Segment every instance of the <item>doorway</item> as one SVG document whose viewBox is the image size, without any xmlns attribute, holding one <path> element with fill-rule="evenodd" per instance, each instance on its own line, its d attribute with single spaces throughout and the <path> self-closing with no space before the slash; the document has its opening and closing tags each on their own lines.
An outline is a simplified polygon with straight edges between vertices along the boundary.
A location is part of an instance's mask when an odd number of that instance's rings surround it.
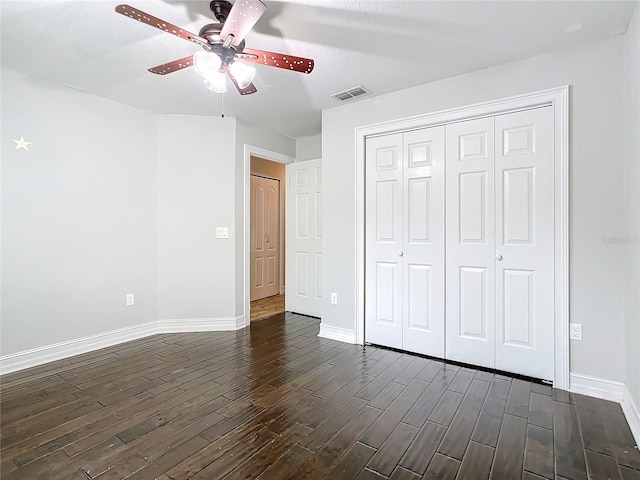
<svg viewBox="0 0 640 480">
<path fill-rule="evenodd" d="M 252 155 L 250 159 L 250 230 L 249 234 L 250 244 L 249 266 L 250 276 L 250 321 L 262 320 L 285 311 L 285 206 L 284 202 L 285 196 L 286 174 L 285 165 Z"/>
</svg>

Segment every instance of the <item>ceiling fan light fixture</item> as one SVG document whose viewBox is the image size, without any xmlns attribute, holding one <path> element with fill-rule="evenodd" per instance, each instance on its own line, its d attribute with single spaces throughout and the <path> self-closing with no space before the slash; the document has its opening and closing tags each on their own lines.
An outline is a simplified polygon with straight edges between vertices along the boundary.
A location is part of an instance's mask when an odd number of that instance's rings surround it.
<svg viewBox="0 0 640 480">
<path fill-rule="evenodd" d="M 232 3 L 227 0 L 211 0 L 210 9 L 217 21 L 203 26 L 197 35 L 129 5 L 121 4 L 114 7 L 117 13 L 178 37 L 202 47 L 203 51 L 160 65 L 147 69 L 151 74 L 166 75 L 193 66 L 199 75 L 204 79 L 203 83 L 209 89 L 215 92 L 226 92 L 226 82 L 225 75 L 229 76 L 235 88 L 242 95 L 248 95 L 258 92 L 252 82 L 256 73 L 255 68 L 242 62 L 237 62 L 236 59 L 243 59 L 250 63 L 260 63 L 266 66 L 308 74 L 315 68 L 313 59 L 274 52 L 252 49 L 245 49 L 245 38 L 264 14 L 267 7 L 262 0 L 242 0 Z"/>
<path fill-rule="evenodd" d="M 224 72 L 216 71 L 215 73 L 209 76 L 202 81 L 205 87 L 212 91 L 216 93 L 225 93 L 227 90 L 226 84 L 225 73 Z"/>
<path fill-rule="evenodd" d="M 229 68 L 233 77 L 237 80 L 238 86 L 242 89 L 246 88 L 253 80 L 255 76 L 256 72 L 255 68 L 242 62 L 234 61 Z"/>
<path fill-rule="evenodd" d="M 222 64 L 221 58 L 216 53 L 210 52 L 200 51 L 193 55 L 193 64 L 196 71 L 200 76 L 206 79 L 217 73 Z"/>
</svg>

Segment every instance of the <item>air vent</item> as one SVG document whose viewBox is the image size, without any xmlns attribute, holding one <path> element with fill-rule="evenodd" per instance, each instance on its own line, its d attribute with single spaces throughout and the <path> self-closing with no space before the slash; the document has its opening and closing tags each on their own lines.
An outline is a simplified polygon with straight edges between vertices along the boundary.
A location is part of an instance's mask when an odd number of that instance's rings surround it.
<svg viewBox="0 0 640 480">
<path fill-rule="evenodd" d="M 366 95 L 372 93 L 363 86 L 357 86 L 331 95 L 330 96 L 335 98 L 340 101 L 347 101 L 360 96 Z"/>
</svg>

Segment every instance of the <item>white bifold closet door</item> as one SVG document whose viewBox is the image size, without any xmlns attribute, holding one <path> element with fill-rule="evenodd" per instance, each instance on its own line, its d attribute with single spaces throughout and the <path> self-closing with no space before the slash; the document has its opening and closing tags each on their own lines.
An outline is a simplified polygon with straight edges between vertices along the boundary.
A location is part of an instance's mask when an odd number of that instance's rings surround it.
<svg viewBox="0 0 640 480">
<path fill-rule="evenodd" d="M 546 379 L 553 379 L 554 353 L 554 277 L 553 121 L 551 108 L 547 107 L 447 125 L 446 138 L 447 173 L 446 178 L 447 217 L 446 222 L 447 253 L 446 270 L 446 358 Z"/>
<path fill-rule="evenodd" d="M 435 127 L 408 132 L 369 138 L 366 143 L 366 179 L 365 246 L 366 250 L 365 275 L 365 338 L 367 342 L 440 357 L 444 355 L 444 127 Z"/>
</svg>

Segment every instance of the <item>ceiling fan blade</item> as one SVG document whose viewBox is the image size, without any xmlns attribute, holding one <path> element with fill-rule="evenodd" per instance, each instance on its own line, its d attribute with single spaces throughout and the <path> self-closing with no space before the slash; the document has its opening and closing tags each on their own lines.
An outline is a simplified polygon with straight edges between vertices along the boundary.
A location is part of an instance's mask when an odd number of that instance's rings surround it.
<svg viewBox="0 0 640 480">
<path fill-rule="evenodd" d="M 135 8 L 125 4 L 122 4 L 115 7 L 116 12 L 128 17 L 182 38 L 189 41 L 199 44 L 208 45 L 208 41 L 204 38 L 184 30 L 176 26 Z"/>
<path fill-rule="evenodd" d="M 308 74 L 314 69 L 314 60 L 302 57 L 253 49 L 246 48 L 241 52 L 244 54 L 255 55 L 257 58 L 243 58 L 243 61 L 251 63 L 256 63 L 278 68 L 295 71 Z"/>
<path fill-rule="evenodd" d="M 235 46 L 239 45 L 263 14 L 266 9 L 266 5 L 259 0 L 236 0 L 227 17 L 223 25 L 220 35 L 223 40 L 229 35 L 235 35 L 231 45 Z"/>
<path fill-rule="evenodd" d="M 225 66 L 225 71 L 231 80 L 238 91 L 242 95 L 247 95 L 252 94 L 258 92 L 255 86 L 252 82 L 244 88 L 240 87 L 237 81 L 227 66 Z"/>
<path fill-rule="evenodd" d="M 188 67 L 192 66 L 193 62 L 193 56 L 188 56 L 183 58 L 154 67 L 148 69 L 149 72 L 160 75 L 165 75 Z"/>
</svg>

